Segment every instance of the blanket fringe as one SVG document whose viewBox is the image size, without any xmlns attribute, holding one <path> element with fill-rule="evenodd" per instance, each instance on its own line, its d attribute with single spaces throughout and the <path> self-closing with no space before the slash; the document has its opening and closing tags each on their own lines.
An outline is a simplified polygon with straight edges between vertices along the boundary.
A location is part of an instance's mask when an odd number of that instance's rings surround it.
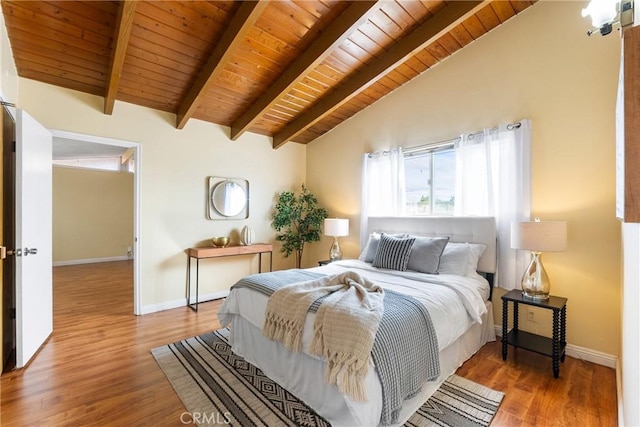
<svg viewBox="0 0 640 427">
<path fill-rule="evenodd" d="M 300 352 L 302 348 L 302 322 L 285 319 L 280 317 L 273 313 L 270 313 L 266 319 L 263 328 L 263 333 L 268 339 L 280 341 L 286 349 L 296 352 Z"/>
<path fill-rule="evenodd" d="M 353 354 L 349 353 L 332 351 L 326 347 L 323 332 L 323 323 L 316 321 L 314 325 L 314 334 L 310 345 L 309 352 L 314 355 L 324 357 L 327 362 L 327 367 L 324 378 L 326 383 L 336 385 L 340 391 L 348 395 L 355 401 L 367 401 L 366 391 L 364 385 L 364 379 L 368 371 L 370 356 L 364 359 L 360 358 Z"/>
<path fill-rule="evenodd" d="M 326 353 L 328 367 L 325 374 L 325 381 L 329 384 L 335 384 L 340 391 L 348 395 L 355 401 L 366 401 L 367 397 L 364 385 L 364 379 L 368 371 L 369 359 L 362 360 L 345 353 Z"/>
<path fill-rule="evenodd" d="M 309 352 L 314 355 L 322 356 L 324 352 L 324 346 L 322 330 L 322 326 L 321 322 L 315 322 L 314 327 L 314 334 L 312 340 L 310 344 Z"/>
<path fill-rule="evenodd" d="M 324 358 L 327 364 L 324 380 L 329 384 L 336 385 L 341 392 L 349 396 L 355 401 L 367 401 L 364 382 L 371 359 L 371 351 L 375 337 L 384 309 L 383 303 L 384 291 L 380 286 L 370 282 L 351 270 L 347 272 L 307 282 L 286 286 L 275 292 L 269 299 L 262 332 L 269 339 L 281 342 L 286 349 L 297 352 L 302 350 L 303 327 L 309 307 L 321 297 L 326 296 L 317 310 L 309 353 Z"/>
</svg>

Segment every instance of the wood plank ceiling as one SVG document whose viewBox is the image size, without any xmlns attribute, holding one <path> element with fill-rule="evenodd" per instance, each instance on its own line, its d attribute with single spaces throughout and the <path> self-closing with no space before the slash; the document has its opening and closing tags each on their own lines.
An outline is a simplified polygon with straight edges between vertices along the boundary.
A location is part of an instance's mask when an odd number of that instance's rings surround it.
<svg viewBox="0 0 640 427">
<path fill-rule="evenodd" d="M 247 131 L 272 136 L 274 149 L 289 141 L 308 143 L 430 68 L 531 5 L 534 1 L 507 0 L 481 1 L 404 0 L 366 1 L 309 0 L 249 1 L 2 1 L 2 9 L 19 76 L 104 97 L 104 114 L 112 114 L 119 100 L 176 114 L 176 127 L 181 129 L 193 118 L 228 126 L 233 141 Z"/>
</svg>

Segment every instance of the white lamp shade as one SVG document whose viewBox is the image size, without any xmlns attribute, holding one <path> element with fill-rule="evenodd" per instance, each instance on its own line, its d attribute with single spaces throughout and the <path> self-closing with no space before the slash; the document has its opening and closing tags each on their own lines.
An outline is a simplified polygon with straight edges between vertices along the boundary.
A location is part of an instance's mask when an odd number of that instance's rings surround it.
<svg viewBox="0 0 640 427">
<path fill-rule="evenodd" d="M 562 251 L 566 250 L 567 242 L 567 225 L 566 221 L 532 221 L 528 222 L 511 222 L 511 247 L 514 249 L 519 249 L 539 252 Z"/>
<path fill-rule="evenodd" d="M 344 219 L 333 218 L 329 219 L 324 219 L 324 235 L 336 237 L 347 236 L 349 235 L 349 219 Z"/>
</svg>

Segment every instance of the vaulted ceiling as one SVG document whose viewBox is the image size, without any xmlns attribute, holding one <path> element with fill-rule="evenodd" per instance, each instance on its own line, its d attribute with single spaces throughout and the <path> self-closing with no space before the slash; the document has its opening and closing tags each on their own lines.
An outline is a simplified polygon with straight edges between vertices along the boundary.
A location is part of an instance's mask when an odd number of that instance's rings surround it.
<svg viewBox="0 0 640 427">
<path fill-rule="evenodd" d="M 23 77 L 104 97 L 104 114 L 117 114 L 117 101 L 123 101 L 176 114 L 176 127 L 181 129 L 193 118 L 230 127 L 230 139 L 236 140 L 246 131 L 272 136 L 274 149 L 290 141 L 308 143 L 438 63 L 531 5 L 535 1 L 450 1 L 432 0 L 338 1 L 334 0 L 208 1 L 2 1 L 2 9 L 18 74 Z"/>
</svg>

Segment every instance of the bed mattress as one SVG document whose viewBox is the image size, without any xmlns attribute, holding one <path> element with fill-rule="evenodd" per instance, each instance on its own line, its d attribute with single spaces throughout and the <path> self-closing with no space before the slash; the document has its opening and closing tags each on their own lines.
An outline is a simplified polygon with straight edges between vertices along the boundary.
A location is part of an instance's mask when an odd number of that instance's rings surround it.
<svg viewBox="0 0 640 427">
<path fill-rule="evenodd" d="M 230 342 L 234 351 L 263 370 L 265 374 L 311 406 L 334 426 L 378 426 L 382 403 L 382 388 L 374 366 L 369 369 L 365 382 L 368 398 L 367 402 L 356 402 L 339 392 L 336 386 L 331 386 L 324 383 L 326 364 L 323 360 L 306 352 L 311 340 L 315 315 L 310 312 L 306 318 L 303 335 L 303 353 L 293 353 L 287 350 L 279 343 L 266 339 L 261 333 L 268 297 L 246 288 L 233 289 L 218 313 L 222 325 L 231 324 Z M 421 392 L 412 399 L 405 401 L 397 424 L 402 424 L 437 389 L 440 384 L 485 343 L 495 339 L 491 303 L 485 301 L 488 294 L 488 283 L 480 276 L 474 277 L 446 275 L 429 275 L 411 272 L 401 272 L 377 269 L 362 261 L 347 260 L 312 269 L 323 274 L 337 274 L 349 269 L 354 270 L 385 288 L 410 295 L 422 302 L 428 309 L 437 334 L 441 373 L 437 380 L 425 383 Z"/>
</svg>

